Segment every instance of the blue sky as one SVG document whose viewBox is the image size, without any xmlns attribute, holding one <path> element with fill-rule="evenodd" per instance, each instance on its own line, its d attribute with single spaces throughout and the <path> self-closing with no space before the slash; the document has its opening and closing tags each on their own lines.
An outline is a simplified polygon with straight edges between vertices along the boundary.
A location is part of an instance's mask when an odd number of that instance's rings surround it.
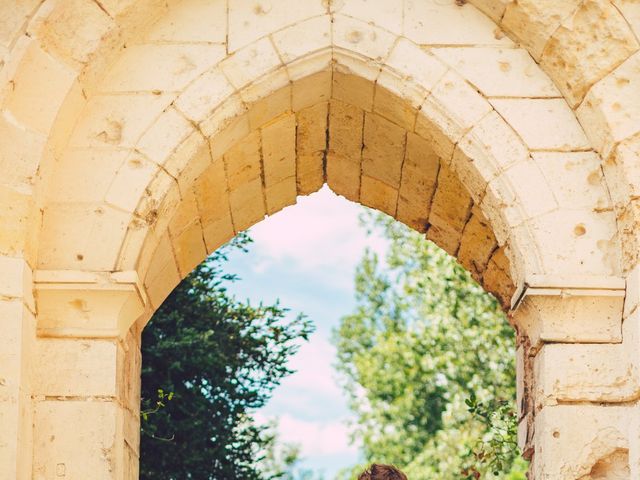
<svg viewBox="0 0 640 480">
<path fill-rule="evenodd" d="M 364 208 L 335 195 L 325 186 L 322 190 L 308 197 L 299 197 L 297 205 L 289 207 L 253 227 L 250 232 L 254 241 L 248 254 L 233 253 L 227 266 L 229 273 L 237 273 L 241 279 L 228 289 L 240 299 L 249 299 L 253 304 L 262 301 L 272 303 L 279 299 L 282 305 L 291 309 L 291 316 L 303 311 L 316 324 L 316 332 L 292 359 L 290 365 L 296 372 L 284 381 L 266 407 L 257 412 L 257 420 L 264 422 L 275 418 L 279 419 L 279 434 L 282 441 L 301 444 L 304 467 L 324 472 L 328 480 L 340 469 L 359 462 L 359 446 L 350 443 L 348 422 L 352 417 L 347 407 L 346 400 L 337 383 L 334 369 L 335 351 L 330 341 L 332 329 L 338 325 L 340 317 L 351 312 L 355 304 L 353 282 L 355 268 L 367 246 L 383 255 L 388 244 L 383 238 L 367 236 L 365 229 L 359 225 L 358 217 Z"/>
</svg>

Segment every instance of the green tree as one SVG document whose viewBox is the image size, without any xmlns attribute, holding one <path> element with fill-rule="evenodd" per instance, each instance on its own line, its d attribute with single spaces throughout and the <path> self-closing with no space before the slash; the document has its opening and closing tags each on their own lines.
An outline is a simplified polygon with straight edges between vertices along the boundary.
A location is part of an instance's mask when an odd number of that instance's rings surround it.
<svg viewBox="0 0 640 480">
<path fill-rule="evenodd" d="M 453 258 L 420 235 L 382 214 L 366 214 L 365 221 L 369 228 L 380 229 L 391 244 L 384 262 L 370 251 L 365 252 L 356 272 L 355 284 L 357 305 L 354 312 L 344 317 L 333 338 L 339 352 L 337 365 L 357 419 L 355 434 L 363 443 L 365 460 L 392 463 L 404 468 L 412 480 L 489 477 L 523 479 L 524 464 L 517 457 L 513 411 L 515 399 L 514 333 L 494 298 L 487 294 Z M 500 414 L 497 420 L 492 409 Z"/>
<path fill-rule="evenodd" d="M 293 463 L 296 457 L 287 456 L 279 469 L 272 464 L 268 472 L 261 467 L 275 447 L 276 439 L 268 427 L 256 425 L 251 416 L 252 411 L 263 406 L 282 379 L 292 371 L 287 367 L 288 358 L 297 351 L 300 341 L 307 340 L 312 330 L 311 323 L 302 315 L 287 320 L 287 310 L 278 304 L 265 306 L 239 302 L 227 292 L 225 285 L 237 279 L 223 272 L 223 265 L 231 248 L 245 249 L 250 238 L 241 234 L 227 246 L 220 249 L 179 284 L 155 314 L 143 333 L 141 459 L 140 476 L 144 479 L 241 479 L 245 480 L 279 478 L 286 474 L 287 462 Z"/>
</svg>

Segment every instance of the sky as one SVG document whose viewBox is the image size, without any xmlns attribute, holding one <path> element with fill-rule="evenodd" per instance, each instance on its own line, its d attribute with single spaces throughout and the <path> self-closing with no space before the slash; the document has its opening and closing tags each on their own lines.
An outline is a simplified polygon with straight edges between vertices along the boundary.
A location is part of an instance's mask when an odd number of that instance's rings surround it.
<svg viewBox="0 0 640 480">
<path fill-rule="evenodd" d="M 315 323 L 316 331 L 289 362 L 296 372 L 282 382 L 267 405 L 255 414 L 260 423 L 278 418 L 280 441 L 300 444 L 301 450 L 301 467 L 323 473 L 328 480 L 341 468 L 351 466 L 361 461 L 358 444 L 350 442 L 349 421 L 354 419 L 347 406 L 346 398 L 338 385 L 334 366 L 336 353 L 331 341 L 332 330 L 339 325 L 340 318 L 354 309 L 354 273 L 365 248 L 369 247 L 384 256 L 388 241 L 378 236 L 369 236 L 358 220 L 362 207 L 334 194 L 326 187 L 308 197 L 299 197 L 296 205 L 288 207 L 251 228 L 250 235 L 254 241 L 248 253 L 237 252 L 230 255 L 227 271 L 238 275 L 241 280 L 230 286 L 229 291 L 241 300 L 270 303 L 280 300 L 281 305 L 291 309 L 290 315 L 305 314 Z"/>
</svg>

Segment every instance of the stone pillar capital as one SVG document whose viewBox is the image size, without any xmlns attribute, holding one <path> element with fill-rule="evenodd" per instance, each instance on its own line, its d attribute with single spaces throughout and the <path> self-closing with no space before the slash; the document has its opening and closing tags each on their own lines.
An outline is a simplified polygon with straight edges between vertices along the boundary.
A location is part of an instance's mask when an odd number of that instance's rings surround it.
<svg viewBox="0 0 640 480">
<path fill-rule="evenodd" d="M 569 277 L 542 275 L 532 275 L 527 280 L 512 302 L 512 320 L 521 333 L 530 338 L 531 347 L 535 351 L 545 342 L 576 343 L 622 343 L 622 316 L 625 293 L 625 280 L 620 277 Z"/>
<path fill-rule="evenodd" d="M 34 273 L 34 286 L 36 297 L 37 319 L 37 331 L 39 336 L 48 337 L 115 338 L 123 337 L 134 322 L 144 311 L 149 302 L 136 271 L 98 272 L 39 270 Z"/>
</svg>

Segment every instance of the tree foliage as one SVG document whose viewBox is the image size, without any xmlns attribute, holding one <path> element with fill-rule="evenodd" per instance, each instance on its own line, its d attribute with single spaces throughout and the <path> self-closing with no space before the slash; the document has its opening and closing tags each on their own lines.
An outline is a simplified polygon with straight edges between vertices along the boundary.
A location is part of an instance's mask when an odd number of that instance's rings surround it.
<svg viewBox="0 0 640 480">
<path fill-rule="evenodd" d="M 337 366 L 343 377 L 351 408 L 358 416 L 354 435 L 363 441 L 365 460 L 397 464 L 403 467 L 412 480 L 449 480 L 457 478 L 500 478 L 523 479 L 524 463 L 516 457 L 513 410 L 515 402 L 514 333 L 494 298 L 484 292 L 450 256 L 423 237 L 382 214 L 368 214 L 365 221 L 370 227 L 380 229 L 391 244 L 385 260 L 368 250 L 357 268 L 355 284 L 357 305 L 354 312 L 344 317 L 333 338 L 339 352 Z M 501 425 L 491 413 L 493 406 L 499 406 Z"/>
<path fill-rule="evenodd" d="M 230 248 L 245 248 L 250 239 L 242 234 L 228 246 L 220 249 L 181 282 L 165 301 L 143 332 L 142 405 L 143 414 L 141 445 L 141 479 L 263 479 L 283 477 L 286 473 L 273 462 L 267 469 L 260 467 L 272 454 L 276 439 L 269 429 L 255 424 L 251 416 L 252 411 L 263 406 L 282 379 L 292 371 L 287 367 L 288 358 L 297 351 L 300 340 L 307 340 L 312 330 L 310 322 L 302 316 L 287 320 L 286 309 L 277 304 L 256 306 L 238 301 L 227 292 L 225 285 L 237 278 L 222 272 Z M 296 461 L 288 453 L 281 464 Z"/>
</svg>

